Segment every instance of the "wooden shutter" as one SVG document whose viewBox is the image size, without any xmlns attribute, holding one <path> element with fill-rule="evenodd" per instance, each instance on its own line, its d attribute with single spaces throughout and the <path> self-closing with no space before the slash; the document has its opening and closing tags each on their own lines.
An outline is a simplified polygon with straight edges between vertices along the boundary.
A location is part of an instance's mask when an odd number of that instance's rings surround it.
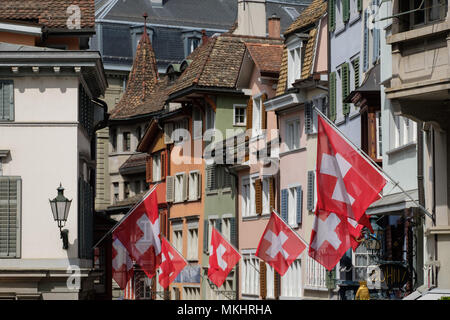
<svg viewBox="0 0 450 320">
<path fill-rule="evenodd" d="M 274 270 L 274 293 L 275 299 L 279 299 L 280 295 L 280 276 L 277 271 Z"/>
<path fill-rule="evenodd" d="M 188 173 L 183 173 L 183 177 L 182 192 L 182 201 L 186 201 L 188 198 L 188 180 L 189 176 Z"/>
<path fill-rule="evenodd" d="M 267 100 L 267 95 L 268 94 L 264 93 L 261 98 L 261 129 L 267 129 L 267 114 L 265 108 L 264 102 Z"/>
<path fill-rule="evenodd" d="M 349 20 L 350 16 L 350 0 L 342 0 L 343 18 L 343 22 L 347 22 Z"/>
<path fill-rule="evenodd" d="M 14 90 L 13 81 L 9 80 L 2 80 L 0 83 L 0 120 L 14 120 Z"/>
<path fill-rule="evenodd" d="M 230 241 L 236 248 L 237 246 L 237 235 L 237 220 L 235 217 L 231 217 L 230 219 L 229 217 L 230 229 Z"/>
<path fill-rule="evenodd" d="M 202 191 L 202 177 L 201 173 L 197 173 L 197 178 L 198 176 L 197 183 L 197 199 L 201 199 Z"/>
<path fill-rule="evenodd" d="M 160 213 L 160 222 L 161 224 L 160 228 L 161 234 L 167 238 L 168 238 L 167 229 L 167 211 L 165 210 L 161 210 Z"/>
<path fill-rule="evenodd" d="M 254 185 L 255 183 L 255 210 L 256 214 L 261 215 L 262 213 L 262 183 L 261 179 L 256 179 Z"/>
<path fill-rule="evenodd" d="M 270 211 L 275 210 L 275 179 L 272 177 L 270 177 L 269 180 L 269 193 Z"/>
<path fill-rule="evenodd" d="M 308 171 L 308 179 L 307 184 L 308 182 L 307 191 L 307 209 L 310 211 L 314 211 L 314 203 L 315 179 L 315 175 L 314 171 Z"/>
<path fill-rule="evenodd" d="M 207 174 L 206 180 L 207 178 L 206 184 L 207 182 L 206 189 L 209 190 L 215 190 L 216 188 L 215 181 L 216 171 L 216 167 L 215 165 L 211 165 L 206 167 L 206 176 Z"/>
<path fill-rule="evenodd" d="M 341 79 L 342 91 L 342 99 L 343 100 L 349 95 L 350 87 L 349 65 L 350 64 L 346 63 L 345 62 L 342 66 L 341 73 L 342 81 Z M 344 103 L 342 100 L 342 110 L 344 116 L 349 114 L 350 110 L 350 104 L 348 103 Z"/>
<path fill-rule="evenodd" d="M 286 222 L 288 222 L 288 189 L 282 189 L 281 192 L 281 218 Z"/>
<path fill-rule="evenodd" d="M 330 98 L 329 107 L 330 105 L 329 112 L 329 118 L 331 121 L 335 121 L 336 117 L 336 72 L 331 72 L 330 75 L 329 90 Z"/>
<path fill-rule="evenodd" d="M 20 223 L 21 201 L 21 179 L 17 177 L 0 177 L 0 257 L 20 257 Z"/>
<path fill-rule="evenodd" d="M 261 299 L 266 299 L 267 295 L 267 279 L 266 264 L 264 261 L 260 261 L 259 275 L 260 285 L 260 293 Z"/>
<path fill-rule="evenodd" d="M 298 187 L 296 187 L 296 193 L 297 197 L 296 202 L 296 222 L 297 224 L 301 224 L 302 222 L 302 216 L 303 198 L 303 194 L 302 187 L 300 186 Z"/>
<path fill-rule="evenodd" d="M 368 9 L 365 9 L 364 14 L 364 20 L 363 27 L 364 31 L 363 46 L 363 70 L 364 72 L 368 70 L 369 66 L 369 33 L 368 22 L 369 14 Z"/>
<path fill-rule="evenodd" d="M 335 7 L 335 0 L 329 0 L 328 2 L 329 6 L 328 11 L 329 17 L 329 31 L 332 32 L 335 30 L 336 17 L 335 12 L 336 14 Z"/>
<path fill-rule="evenodd" d="M 354 72 L 354 78 L 355 88 L 358 88 L 360 84 L 360 69 L 359 62 L 359 58 L 360 57 L 356 58 L 352 61 Z"/>
<path fill-rule="evenodd" d="M 305 133 L 307 134 L 311 134 L 313 131 L 313 105 L 311 101 L 307 101 L 306 103 L 305 101 Z"/>
<path fill-rule="evenodd" d="M 203 237 L 203 249 L 204 253 L 208 254 L 209 252 L 209 241 L 208 236 L 209 238 L 209 221 L 208 221 L 205 216 L 204 224 Z"/>
<path fill-rule="evenodd" d="M 146 181 L 147 183 L 151 183 L 153 181 L 152 176 L 152 161 L 153 161 L 151 156 L 147 156 L 146 161 Z"/>
<path fill-rule="evenodd" d="M 173 202 L 174 200 L 174 189 L 175 177 L 173 176 L 167 176 L 166 181 L 166 201 L 169 202 Z"/>
<path fill-rule="evenodd" d="M 252 120 L 253 102 L 253 98 L 251 97 L 250 96 L 247 104 L 246 115 L 247 121 L 246 130 L 248 130 L 252 128 Z"/>
</svg>

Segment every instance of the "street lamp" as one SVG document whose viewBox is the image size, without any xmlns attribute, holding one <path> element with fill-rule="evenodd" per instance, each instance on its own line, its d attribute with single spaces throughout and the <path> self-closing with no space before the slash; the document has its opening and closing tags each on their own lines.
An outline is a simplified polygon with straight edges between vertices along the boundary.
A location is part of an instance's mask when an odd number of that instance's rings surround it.
<svg viewBox="0 0 450 320">
<path fill-rule="evenodd" d="M 49 200 L 54 220 L 57 221 L 60 232 L 60 238 L 63 239 L 63 249 L 68 249 L 68 230 L 66 229 L 62 230 L 66 223 L 70 207 L 72 200 L 68 200 L 64 195 L 64 189 L 61 184 L 57 189 L 58 193 L 56 197 L 52 200 Z"/>
</svg>

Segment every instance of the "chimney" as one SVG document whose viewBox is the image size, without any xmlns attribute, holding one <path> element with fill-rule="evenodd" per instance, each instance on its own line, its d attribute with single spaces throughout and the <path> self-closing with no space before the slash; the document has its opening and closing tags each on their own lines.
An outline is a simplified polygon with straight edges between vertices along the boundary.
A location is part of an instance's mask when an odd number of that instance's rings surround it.
<svg viewBox="0 0 450 320">
<path fill-rule="evenodd" d="M 236 30 L 232 33 L 238 35 L 257 36 L 266 37 L 266 0 L 238 0 L 238 24 Z"/>
<path fill-rule="evenodd" d="M 280 38 L 281 33 L 280 22 L 280 18 L 274 13 L 268 20 L 268 33 L 269 37 L 274 38 Z"/>
<path fill-rule="evenodd" d="M 202 44 L 203 44 L 207 43 L 209 39 L 207 35 L 205 30 L 204 29 L 201 31 L 202 35 Z"/>
</svg>

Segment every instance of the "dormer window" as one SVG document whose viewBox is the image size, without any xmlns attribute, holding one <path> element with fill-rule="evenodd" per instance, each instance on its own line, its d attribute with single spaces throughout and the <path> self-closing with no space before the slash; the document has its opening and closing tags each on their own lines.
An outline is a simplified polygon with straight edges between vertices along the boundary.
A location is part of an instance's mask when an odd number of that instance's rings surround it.
<svg viewBox="0 0 450 320">
<path fill-rule="evenodd" d="M 302 41 L 298 40 L 288 46 L 288 88 L 291 88 L 296 80 L 300 79 L 301 75 L 301 55 Z"/>
<path fill-rule="evenodd" d="M 182 38 L 183 38 L 184 45 L 184 49 L 185 57 L 186 57 L 196 49 L 200 44 L 202 37 L 202 36 L 201 32 L 197 31 L 185 31 L 187 32 L 183 32 Z"/>
</svg>

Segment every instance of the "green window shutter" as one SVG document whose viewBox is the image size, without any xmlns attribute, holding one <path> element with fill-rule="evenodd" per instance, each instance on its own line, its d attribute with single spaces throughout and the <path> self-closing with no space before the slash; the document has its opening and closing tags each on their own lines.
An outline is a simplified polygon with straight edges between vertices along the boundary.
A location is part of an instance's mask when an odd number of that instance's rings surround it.
<svg viewBox="0 0 450 320">
<path fill-rule="evenodd" d="M 343 100 L 348 96 L 350 92 L 349 65 L 348 63 L 344 63 L 342 66 L 341 73 L 342 77 L 341 81 L 342 89 L 342 100 Z M 348 103 L 344 103 L 343 101 L 342 107 L 342 111 L 344 116 L 349 114 L 350 110 L 350 104 Z"/>
<path fill-rule="evenodd" d="M 237 221 L 235 217 L 233 217 L 229 219 L 230 227 L 230 240 L 231 244 L 237 247 Z"/>
<path fill-rule="evenodd" d="M 0 179 L 0 257 L 20 257 L 20 227 L 21 205 L 21 179 L 18 177 L 10 177 L 2 176 Z"/>
<path fill-rule="evenodd" d="M 315 173 L 312 169 L 311 171 L 308 171 L 308 177 L 307 184 L 308 182 L 307 189 L 307 209 L 310 211 L 314 211 L 314 193 L 315 177 Z"/>
<path fill-rule="evenodd" d="M 296 205 L 296 222 L 297 224 L 301 224 L 302 222 L 302 217 L 303 199 L 303 191 L 301 186 L 297 187 L 296 188 L 297 202 Z"/>
<path fill-rule="evenodd" d="M 330 73 L 329 92 L 330 98 L 329 107 L 330 105 L 329 112 L 329 118 L 331 121 L 335 121 L 336 117 L 336 72 L 332 72 Z"/>
<path fill-rule="evenodd" d="M 9 80 L 2 80 L 0 83 L 0 120 L 14 120 L 14 90 L 13 81 Z"/>
<path fill-rule="evenodd" d="M 328 289 L 334 289 L 336 286 L 336 268 L 334 268 L 330 271 L 327 271 L 326 274 L 326 285 Z"/>
<path fill-rule="evenodd" d="M 349 21 L 350 15 L 350 0 L 342 0 L 343 18 L 344 23 Z"/>
<path fill-rule="evenodd" d="M 360 72 L 359 57 L 355 59 L 354 59 L 352 63 L 353 64 L 354 74 L 354 78 L 355 88 L 358 88 L 360 83 Z"/>
<path fill-rule="evenodd" d="M 357 8 L 360 13 L 362 10 L 362 0 L 357 0 Z"/>
<path fill-rule="evenodd" d="M 329 18 L 329 31 L 332 32 L 335 30 L 336 17 L 335 14 L 336 13 L 335 8 L 335 0 L 329 0 L 328 2 L 329 6 L 328 10 Z"/>
<path fill-rule="evenodd" d="M 208 254 L 209 250 L 209 238 L 208 240 L 209 232 L 209 221 L 208 221 L 205 216 L 204 224 L 203 235 L 203 249 L 204 253 Z"/>
</svg>

